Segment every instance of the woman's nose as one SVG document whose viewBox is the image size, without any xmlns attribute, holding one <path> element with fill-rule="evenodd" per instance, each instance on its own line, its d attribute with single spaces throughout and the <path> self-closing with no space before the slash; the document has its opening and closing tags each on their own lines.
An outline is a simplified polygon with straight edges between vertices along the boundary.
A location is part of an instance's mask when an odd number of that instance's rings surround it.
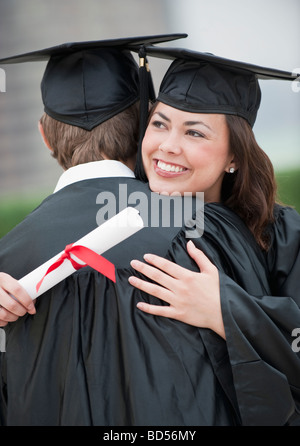
<svg viewBox="0 0 300 446">
<path fill-rule="evenodd" d="M 181 147 L 178 137 L 174 136 L 170 136 L 163 141 L 159 146 L 159 150 L 164 151 L 162 152 L 177 154 L 181 153 Z"/>
</svg>

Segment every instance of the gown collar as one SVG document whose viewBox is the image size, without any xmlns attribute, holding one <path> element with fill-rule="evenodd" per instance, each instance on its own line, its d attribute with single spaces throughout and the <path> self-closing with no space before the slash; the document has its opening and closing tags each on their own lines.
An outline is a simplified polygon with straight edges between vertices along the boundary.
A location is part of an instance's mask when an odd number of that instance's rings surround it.
<svg viewBox="0 0 300 446">
<path fill-rule="evenodd" d="M 110 160 L 101 160 L 77 165 L 68 169 L 61 175 L 55 188 L 54 193 L 67 186 L 73 183 L 84 180 L 89 179 L 101 178 L 110 177 L 129 177 L 134 178 L 135 176 L 132 170 L 120 161 Z"/>
</svg>

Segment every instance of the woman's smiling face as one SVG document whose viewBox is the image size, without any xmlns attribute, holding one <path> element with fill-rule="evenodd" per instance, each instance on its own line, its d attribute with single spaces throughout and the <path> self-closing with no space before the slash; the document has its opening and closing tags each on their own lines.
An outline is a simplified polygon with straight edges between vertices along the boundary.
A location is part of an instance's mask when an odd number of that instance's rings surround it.
<svg viewBox="0 0 300 446">
<path fill-rule="evenodd" d="M 175 192 L 182 194 L 189 192 L 193 194 L 197 192 L 204 192 L 204 202 L 220 202 L 221 186 L 224 175 L 230 168 L 235 166 L 229 147 L 229 133 L 224 114 L 208 114 L 192 113 L 179 110 L 159 102 L 152 115 L 144 137 L 142 148 L 143 163 L 149 182 L 150 189 L 155 192 L 171 194 Z"/>
</svg>

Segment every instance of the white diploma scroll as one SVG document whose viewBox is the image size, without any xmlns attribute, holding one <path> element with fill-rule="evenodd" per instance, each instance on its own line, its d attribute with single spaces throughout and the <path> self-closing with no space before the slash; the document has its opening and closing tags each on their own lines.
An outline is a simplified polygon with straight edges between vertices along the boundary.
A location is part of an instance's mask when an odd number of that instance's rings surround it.
<svg viewBox="0 0 300 446">
<path fill-rule="evenodd" d="M 143 228 L 143 221 L 137 210 L 132 207 L 128 207 L 74 243 L 73 246 L 78 245 L 84 246 L 92 250 L 96 253 L 100 255 L 109 249 L 113 247 Z M 69 260 L 67 259 L 56 269 L 48 274 L 44 277 L 50 266 L 58 260 L 64 252 L 64 250 L 19 280 L 19 282 L 26 290 L 33 300 L 69 276 L 76 271 Z M 75 255 L 71 254 L 72 258 L 78 263 L 84 265 L 84 262 L 78 259 Z M 38 291 L 36 287 L 38 283 L 44 276 L 43 281 Z"/>
</svg>

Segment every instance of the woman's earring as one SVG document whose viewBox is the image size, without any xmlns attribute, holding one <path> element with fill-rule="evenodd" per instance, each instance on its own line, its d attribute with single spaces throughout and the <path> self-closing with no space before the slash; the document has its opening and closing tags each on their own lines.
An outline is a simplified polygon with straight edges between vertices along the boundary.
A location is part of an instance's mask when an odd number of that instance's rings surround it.
<svg viewBox="0 0 300 446">
<path fill-rule="evenodd" d="M 235 172 L 235 170 L 232 166 L 229 170 L 229 174 L 230 172 L 231 174 Z"/>
</svg>

